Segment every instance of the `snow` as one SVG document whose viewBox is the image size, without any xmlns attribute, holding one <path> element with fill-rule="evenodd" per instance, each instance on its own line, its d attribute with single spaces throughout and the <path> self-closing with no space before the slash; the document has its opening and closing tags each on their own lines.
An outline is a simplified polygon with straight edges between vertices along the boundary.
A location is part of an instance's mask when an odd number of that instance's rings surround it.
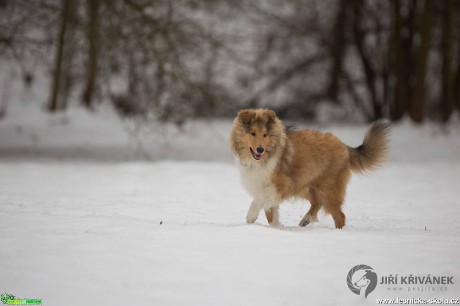
<svg viewBox="0 0 460 306">
<path fill-rule="evenodd" d="M 90 114 L 75 109 L 69 114 L 50 117 L 26 107 L 20 112 L 13 109 L 0 124 L 0 241 L 0 290 L 22 298 L 42 298 L 44 305 L 346 305 L 375 304 L 376 298 L 431 297 L 459 298 L 460 207 L 458 197 L 460 174 L 460 127 L 454 123 L 446 133 L 434 125 L 417 127 L 405 121 L 393 128 L 390 160 L 385 166 L 369 175 L 355 175 L 349 186 L 345 209 L 347 224 L 343 230 L 335 230 L 331 216 L 320 215 L 320 222 L 301 228 L 296 225 L 308 209 L 308 203 L 293 201 L 283 204 L 280 211 L 282 227 L 269 227 L 262 213 L 255 225 L 246 225 L 245 218 L 251 199 L 241 187 L 238 171 L 227 149 L 226 139 L 230 126 L 230 120 L 219 120 L 209 123 L 197 121 L 188 123 L 181 129 L 174 127 L 156 128 L 143 136 L 143 149 L 154 162 L 140 160 L 123 126 L 116 117 L 105 113 Z M 380 284 L 365 300 L 349 291 L 346 282 L 347 272 L 356 264 L 368 264 L 380 275 L 454 275 L 454 284 L 445 292 L 389 292 Z M 366 129 L 365 125 L 349 126 L 332 126 L 315 126 L 332 131 L 348 144 L 358 146 Z"/>
</svg>

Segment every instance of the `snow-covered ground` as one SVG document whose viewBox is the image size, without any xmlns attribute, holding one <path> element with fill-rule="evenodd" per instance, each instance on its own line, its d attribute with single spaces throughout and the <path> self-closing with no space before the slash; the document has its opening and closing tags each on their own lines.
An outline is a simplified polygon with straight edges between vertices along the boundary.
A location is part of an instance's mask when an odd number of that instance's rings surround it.
<svg viewBox="0 0 460 306">
<path fill-rule="evenodd" d="M 276 228 L 268 226 L 262 214 L 254 225 L 245 224 L 246 211 L 251 200 L 240 185 L 238 172 L 227 149 L 226 139 L 231 121 L 190 122 L 181 129 L 153 127 L 151 131 L 143 134 L 142 149 L 135 145 L 115 115 L 74 111 L 70 114 L 50 117 L 41 114 L 33 107 L 13 109 L 0 124 L 0 289 L 21 298 L 43 298 L 43 305 L 349 305 L 376 304 L 376 298 L 460 298 L 460 203 L 459 199 L 460 173 L 460 124 L 454 124 L 446 131 L 431 125 L 416 127 L 407 122 L 393 126 L 391 159 L 383 168 L 369 175 L 354 176 L 349 186 L 345 209 L 348 225 L 342 230 L 335 230 L 330 216 L 320 215 L 320 222 L 300 229 L 297 224 L 308 209 L 308 203 L 292 201 L 281 207 L 281 220 L 284 226 Z M 394 292 L 379 284 L 366 300 L 348 290 L 346 280 L 348 271 L 357 264 L 371 265 L 379 277 L 387 275 L 411 275 L 454 276 L 454 285 L 445 286 L 447 291 L 422 291 L 425 286 L 411 286 L 415 289 Z M 358 146 L 366 129 L 364 125 L 352 126 L 316 126 L 335 133 L 348 144 Z M 139 155 L 152 161 L 138 160 Z"/>
</svg>

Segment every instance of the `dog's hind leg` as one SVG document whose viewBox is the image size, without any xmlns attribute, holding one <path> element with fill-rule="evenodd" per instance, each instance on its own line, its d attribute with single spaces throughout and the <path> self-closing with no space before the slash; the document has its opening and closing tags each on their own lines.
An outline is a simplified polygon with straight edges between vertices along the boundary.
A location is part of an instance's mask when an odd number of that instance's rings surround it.
<svg viewBox="0 0 460 306">
<path fill-rule="evenodd" d="M 301 226 L 305 226 L 309 224 L 311 222 L 318 222 L 317 214 L 321 207 L 321 201 L 316 192 L 313 188 L 310 188 L 308 194 L 305 198 L 310 202 L 311 206 L 308 212 L 307 213 L 300 222 L 299 225 Z"/>
<path fill-rule="evenodd" d="M 341 195 L 333 191 L 326 194 L 321 194 L 318 198 L 324 209 L 326 213 L 331 214 L 333 218 L 337 229 L 341 229 L 345 224 L 345 216 L 342 211 L 342 207 L 344 199 Z M 313 207 L 313 203 L 310 210 L 302 220 L 300 223 L 300 226 L 304 226 L 308 224 L 312 220 L 309 214 Z M 302 223 L 305 221 L 306 219 L 306 223 Z"/>
<path fill-rule="evenodd" d="M 342 211 L 341 208 L 339 208 L 332 212 L 331 213 L 335 223 L 335 227 L 338 229 L 342 229 L 345 225 L 345 221 L 346 219 L 345 215 Z"/>
<path fill-rule="evenodd" d="M 279 217 L 278 206 L 276 206 L 266 209 L 265 210 L 265 214 L 267 218 L 269 224 L 274 226 L 279 225 Z"/>
<path fill-rule="evenodd" d="M 347 169 L 343 169 L 337 176 L 333 185 L 334 187 L 330 189 L 327 193 L 323 195 L 323 205 L 326 212 L 331 214 L 334 220 L 336 229 L 342 229 L 345 225 L 346 217 L 342 210 L 342 206 L 345 198 L 346 191 L 346 187 L 352 173 Z"/>
</svg>

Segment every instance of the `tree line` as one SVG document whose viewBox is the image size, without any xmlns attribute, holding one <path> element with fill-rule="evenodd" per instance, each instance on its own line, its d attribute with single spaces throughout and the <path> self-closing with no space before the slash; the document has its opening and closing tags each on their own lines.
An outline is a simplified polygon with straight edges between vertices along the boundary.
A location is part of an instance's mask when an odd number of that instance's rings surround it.
<svg viewBox="0 0 460 306">
<path fill-rule="evenodd" d="M 344 119 L 357 118 L 368 121 L 383 117 L 397 121 L 406 116 L 419 123 L 427 119 L 446 122 L 460 109 L 460 1 L 400 0 L 387 1 L 365 0 L 266 0 L 262 1 L 236 0 L 231 2 L 218 0 L 0 0 L 0 61 L 14 61 L 21 70 L 25 83 L 32 83 L 35 76 L 33 67 L 39 65 L 47 69 L 50 82 L 46 108 L 50 113 L 65 110 L 70 101 L 78 101 L 84 108 L 95 109 L 101 103 L 110 103 L 124 117 L 170 121 L 192 117 L 227 116 L 244 107 L 271 107 L 285 117 L 315 118 L 319 107 L 326 105 L 339 109 Z"/>
</svg>

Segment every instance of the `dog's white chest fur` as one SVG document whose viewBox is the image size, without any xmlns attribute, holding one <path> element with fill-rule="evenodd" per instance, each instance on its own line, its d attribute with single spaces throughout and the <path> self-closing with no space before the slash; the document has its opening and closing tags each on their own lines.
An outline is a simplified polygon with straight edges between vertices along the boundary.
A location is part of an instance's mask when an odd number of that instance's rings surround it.
<svg viewBox="0 0 460 306">
<path fill-rule="evenodd" d="M 269 207 L 275 205 L 276 193 L 276 188 L 271 180 L 271 176 L 273 172 L 276 165 L 276 160 L 274 161 L 269 161 L 266 165 L 261 165 L 252 162 L 247 165 L 243 165 L 239 160 L 238 163 L 241 175 L 242 184 L 249 194 L 255 198 L 264 202 L 264 206 Z"/>
</svg>

